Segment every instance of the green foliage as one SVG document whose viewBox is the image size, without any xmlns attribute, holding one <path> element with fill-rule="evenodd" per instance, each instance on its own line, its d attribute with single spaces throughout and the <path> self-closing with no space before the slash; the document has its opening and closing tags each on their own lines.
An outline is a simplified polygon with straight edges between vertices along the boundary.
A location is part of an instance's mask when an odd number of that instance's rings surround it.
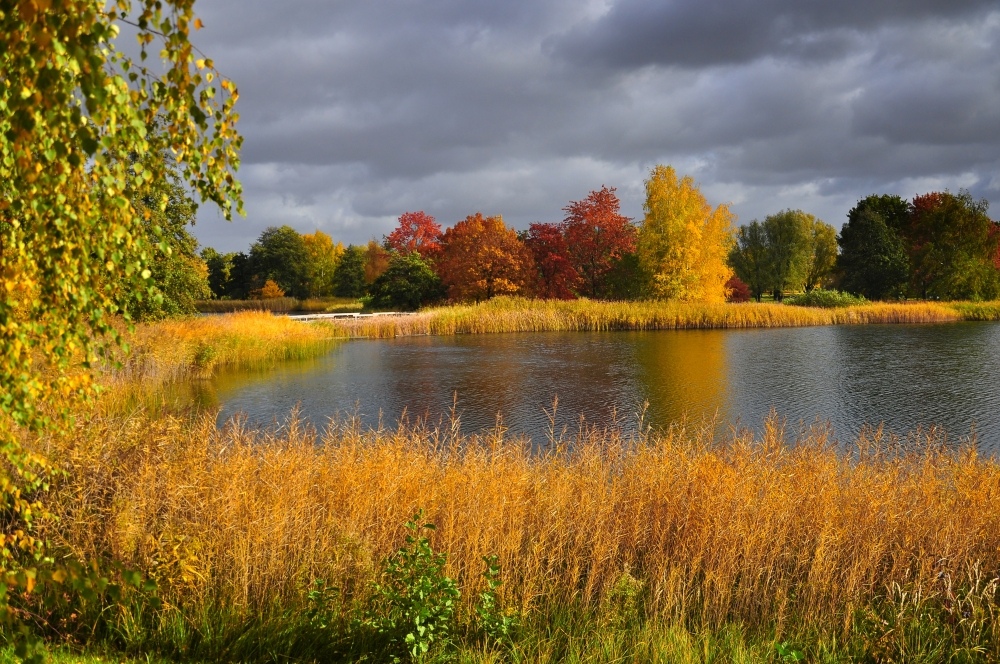
<svg viewBox="0 0 1000 664">
<path fill-rule="evenodd" d="M 614 300 L 637 300 L 647 296 L 650 289 L 649 285 L 650 277 L 644 270 L 637 252 L 624 253 L 612 260 L 610 269 L 604 277 L 606 298 Z"/>
<path fill-rule="evenodd" d="M 737 228 L 735 236 L 735 244 L 729 253 L 729 262 L 737 277 L 749 287 L 754 298 L 760 303 L 763 293 L 771 289 L 772 280 L 768 241 L 762 223 L 754 219 L 750 224 Z"/>
<path fill-rule="evenodd" d="M 170 181 L 172 172 L 201 199 L 216 202 L 228 219 L 233 209 L 242 212 L 241 189 L 234 177 L 241 140 L 235 129 L 236 86 L 220 77 L 210 60 L 196 58 L 187 37 L 196 24 L 190 0 L 64 0 L 60 2 L 5 2 L 0 13 L 0 199 L 0 501 L 4 514 L 0 534 L 0 619 L 5 634 L 19 634 L 21 614 L 10 610 L 13 598 L 77 578 L 75 569 L 54 566 L 35 530 L 37 520 L 47 515 L 41 500 L 51 478 L 46 460 L 22 447 L 25 434 L 65 431 L 71 404 L 91 393 L 90 366 L 100 352 L 120 338 L 110 316 L 118 311 L 122 292 L 156 298 L 143 206 L 135 197 L 137 181 L 153 188 Z M 135 26 L 141 60 L 135 63 L 117 49 L 114 43 L 123 21 Z M 146 68 L 147 47 L 159 40 L 160 63 Z M 116 154 L 136 154 L 133 162 L 116 158 Z"/>
<path fill-rule="evenodd" d="M 849 214 L 849 219 L 842 229 L 838 241 L 841 251 L 837 264 L 841 274 L 840 286 L 843 290 L 875 300 L 898 298 L 904 294 L 909 275 L 909 263 L 904 242 L 901 236 L 889 226 L 881 214 L 873 209 L 867 209 L 862 200 Z"/>
<path fill-rule="evenodd" d="M 500 569 L 497 555 L 483 556 L 486 568 L 483 574 L 486 588 L 480 593 L 475 611 L 478 626 L 488 640 L 510 644 L 520 624 L 520 620 L 517 615 L 504 612 L 500 607 L 497 592 L 502 584 L 500 577 Z"/>
<path fill-rule="evenodd" d="M 782 301 L 784 290 L 801 288 L 806 282 L 812 258 L 812 229 L 816 218 L 801 211 L 789 209 L 766 217 L 762 225 L 767 244 L 767 259 L 769 268 L 770 284 L 775 300 Z"/>
<path fill-rule="evenodd" d="M 387 560 L 381 581 L 376 587 L 376 601 L 366 620 L 387 640 L 391 654 L 398 660 L 405 655 L 417 661 L 427 654 L 433 645 L 446 645 L 453 627 L 454 613 L 460 594 L 457 584 L 444 573 L 447 557 L 445 553 L 435 553 L 425 532 L 435 530 L 434 524 L 420 523 L 424 512 L 420 509 L 404 527 L 410 532 L 406 537 L 406 544 Z"/>
<path fill-rule="evenodd" d="M 337 615 L 335 607 L 340 598 L 340 592 L 339 588 L 329 585 L 325 579 L 315 579 L 307 594 L 307 606 L 305 614 L 306 618 L 310 624 L 320 629 L 330 629 L 336 620 Z"/>
<path fill-rule="evenodd" d="M 357 298 L 362 297 L 367 294 L 367 283 L 365 279 L 365 261 L 366 257 L 364 249 L 350 244 L 346 249 L 337 266 L 334 275 L 334 295 L 338 297 Z"/>
<path fill-rule="evenodd" d="M 833 226 L 814 218 L 811 223 L 810 240 L 810 256 L 806 273 L 804 287 L 806 291 L 827 286 L 831 281 L 835 269 L 838 252 L 837 233 Z"/>
<path fill-rule="evenodd" d="M 788 305 L 829 308 L 847 307 L 870 304 L 863 296 L 858 296 L 845 292 L 834 290 L 816 289 L 787 299 L 783 302 Z"/>
<path fill-rule="evenodd" d="M 375 309 L 411 311 L 417 309 L 422 305 L 443 298 L 444 289 L 440 278 L 419 254 L 413 253 L 406 255 L 393 255 L 388 267 L 370 286 L 371 298 L 370 306 Z"/>
<path fill-rule="evenodd" d="M 150 272 L 150 286 L 148 290 L 122 289 L 119 307 L 134 319 L 142 321 L 161 319 L 165 317 L 197 313 L 196 301 L 208 298 L 211 294 L 208 281 L 208 269 L 197 253 L 197 241 L 186 228 L 194 224 L 196 205 L 186 193 L 176 173 L 171 168 L 163 179 L 146 182 L 135 174 L 145 172 L 143 163 L 150 160 L 149 155 L 142 159 L 132 152 L 128 160 L 130 177 L 128 190 L 135 210 L 142 220 L 134 251 L 145 255 L 145 263 Z"/>
<path fill-rule="evenodd" d="M 208 284 L 213 298 L 220 298 L 229 295 L 230 282 L 233 266 L 233 261 L 236 254 L 232 253 L 221 254 L 213 248 L 207 247 L 201 251 L 200 256 L 208 270 Z"/>
<path fill-rule="evenodd" d="M 775 644 L 775 652 L 781 662 L 797 662 L 804 661 L 806 658 L 804 653 L 793 645 L 786 641 L 783 641 Z"/>
<path fill-rule="evenodd" d="M 250 248 L 249 259 L 253 285 L 251 289 L 263 288 L 268 280 L 272 280 L 286 293 L 291 297 L 306 297 L 309 274 L 309 254 L 303 237 L 291 227 L 286 225 L 279 227 L 269 227 L 262 232 L 258 239 Z"/>
</svg>

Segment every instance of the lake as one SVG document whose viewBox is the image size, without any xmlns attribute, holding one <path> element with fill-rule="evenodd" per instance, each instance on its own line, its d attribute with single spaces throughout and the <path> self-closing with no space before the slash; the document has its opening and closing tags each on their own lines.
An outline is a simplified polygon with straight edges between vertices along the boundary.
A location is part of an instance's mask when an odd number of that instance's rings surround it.
<svg viewBox="0 0 1000 664">
<path fill-rule="evenodd" d="M 840 440 L 850 439 L 863 425 L 883 423 L 892 432 L 905 433 L 920 427 L 939 426 L 956 443 L 975 431 L 981 451 L 994 453 L 1000 443 L 1000 323 L 957 323 L 953 324 L 842 326 L 749 330 L 702 330 L 646 332 L 493 334 L 349 341 L 338 345 L 330 354 L 315 360 L 283 364 L 266 373 L 222 375 L 198 387 L 200 403 L 220 408 L 219 423 L 243 412 L 251 425 L 268 425 L 286 418 L 293 407 L 321 430 L 332 416 L 355 415 L 367 426 L 395 426 L 403 413 L 437 422 L 454 408 L 466 433 L 493 427 L 499 415 L 510 431 L 544 441 L 551 429 L 575 431 L 582 422 L 602 426 L 614 421 L 627 430 L 635 430 L 641 411 L 646 425 L 665 427 L 684 418 L 698 423 L 707 417 L 757 428 L 772 408 L 796 430 L 800 423 L 829 422 Z"/>
</svg>

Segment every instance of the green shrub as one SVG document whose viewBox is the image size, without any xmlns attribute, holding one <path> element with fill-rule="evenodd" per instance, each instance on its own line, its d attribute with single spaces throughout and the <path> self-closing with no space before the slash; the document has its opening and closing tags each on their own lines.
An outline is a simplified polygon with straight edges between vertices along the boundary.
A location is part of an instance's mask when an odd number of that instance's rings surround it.
<svg viewBox="0 0 1000 664">
<path fill-rule="evenodd" d="M 862 296 L 857 296 L 844 292 L 833 290 L 816 289 L 784 300 L 787 305 L 812 307 L 833 308 L 854 306 L 867 304 L 870 302 Z"/>
<path fill-rule="evenodd" d="M 427 654 L 433 644 L 446 644 L 453 626 L 455 608 L 461 594 L 455 582 L 444 574 L 447 557 L 445 553 L 434 553 L 428 538 L 422 533 L 436 529 L 432 523 L 420 523 L 424 513 L 421 509 L 404 525 L 410 533 L 406 538 L 406 544 L 388 559 L 382 577 L 382 582 L 376 585 L 376 600 L 366 619 L 386 641 L 393 661 L 399 661 L 404 653 L 414 660 L 418 660 Z"/>
</svg>

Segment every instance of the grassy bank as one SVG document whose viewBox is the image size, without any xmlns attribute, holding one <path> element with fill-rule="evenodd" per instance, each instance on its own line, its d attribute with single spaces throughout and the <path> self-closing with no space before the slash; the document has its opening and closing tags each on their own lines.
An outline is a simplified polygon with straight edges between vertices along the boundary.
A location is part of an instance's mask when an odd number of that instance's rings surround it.
<svg viewBox="0 0 1000 664">
<path fill-rule="evenodd" d="M 326 322 L 340 335 L 357 338 L 389 338 L 397 336 L 507 332 L 641 330 L 712 328 L 757 328 L 852 324 L 949 322 L 963 320 L 1000 320 L 1000 303 L 877 303 L 841 308 L 815 308 L 766 303 L 704 305 L 657 301 L 626 302 L 534 300 L 503 297 L 479 304 L 434 308 L 406 317 L 348 319 Z"/>
<path fill-rule="evenodd" d="M 220 369 L 267 369 L 281 361 L 314 357 L 328 351 L 334 341 L 330 330 L 296 321 L 290 318 L 257 311 L 170 320 L 136 326 L 135 332 L 125 334 L 131 352 L 117 356 L 119 367 L 106 366 L 104 373 L 105 383 L 149 387 L 173 381 L 206 377 Z"/>
<path fill-rule="evenodd" d="M 1000 546 L 1000 466 L 969 451 L 950 451 L 932 436 L 916 435 L 902 442 L 869 431 L 854 443 L 854 455 L 838 454 L 823 428 L 789 436 L 774 418 L 758 434 L 739 431 L 721 445 L 704 433 L 681 429 L 627 439 L 614 430 L 585 432 L 571 439 L 549 441 L 547 453 L 537 455 L 526 441 L 508 439 L 502 430 L 465 438 L 452 425 L 366 432 L 345 421 L 318 435 L 292 419 L 274 432 L 253 432 L 235 424 L 219 431 L 211 415 L 192 419 L 136 414 L 126 418 L 96 414 L 81 422 L 73 440 L 48 450 L 68 475 L 49 501 L 61 520 L 49 534 L 82 558 L 116 558 L 156 580 L 163 607 L 112 612 L 103 633 L 121 648 L 189 657 L 265 661 L 290 657 L 351 661 L 388 645 L 363 619 L 381 601 L 375 583 L 386 583 L 385 562 L 405 541 L 405 523 L 419 507 L 437 528 L 429 543 L 448 557 L 443 572 L 461 588 L 454 639 L 465 661 L 566 661 L 703 661 L 714 648 L 720 661 L 781 661 L 778 646 L 838 662 L 862 658 L 926 661 L 965 648 L 970 661 L 992 661 L 1000 644 L 996 616 Z M 504 648 L 484 640 L 475 615 L 488 555 L 496 555 L 503 584 L 495 593 L 502 615 L 520 615 L 521 629 Z"/>
</svg>

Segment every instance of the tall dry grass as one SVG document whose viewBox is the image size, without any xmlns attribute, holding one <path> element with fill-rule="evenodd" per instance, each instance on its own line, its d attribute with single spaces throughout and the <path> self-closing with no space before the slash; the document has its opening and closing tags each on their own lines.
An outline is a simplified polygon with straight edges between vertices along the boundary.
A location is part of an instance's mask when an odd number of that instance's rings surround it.
<svg viewBox="0 0 1000 664">
<path fill-rule="evenodd" d="M 951 322 L 966 319 L 970 314 L 951 305 L 935 303 L 878 303 L 835 309 L 790 306 L 774 303 L 752 303 L 707 305 L 660 301 L 611 302 L 586 300 L 530 300 L 522 298 L 499 297 L 480 304 L 451 306 L 429 309 L 412 316 L 335 320 L 324 323 L 342 335 L 355 338 L 391 338 L 397 336 L 506 332 L 642 330 L 709 328 L 755 328 L 880 323 Z M 974 310 L 982 314 L 991 310 L 979 304 Z"/>
<path fill-rule="evenodd" d="M 523 610 L 556 605 L 599 606 L 624 578 L 639 585 L 644 611 L 665 620 L 711 628 L 733 621 L 752 626 L 818 623 L 847 630 L 854 610 L 896 586 L 943 598 L 981 573 L 996 576 L 1000 561 L 1000 465 L 970 449 L 951 451 L 932 433 L 916 434 L 908 441 L 889 440 L 879 430 L 864 432 L 845 455 L 821 426 L 792 437 L 773 416 L 758 434 L 737 430 L 723 443 L 714 443 L 707 432 L 678 428 L 628 439 L 614 430 L 590 430 L 571 439 L 550 441 L 541 454 L 526 441 L 506 438 L 503 430 L 465 438 L 451 425 L 365 432 L 345 421 L 318 435 L 292 419 L 277 430 L 256 433 L 235 422 L 218 431 L 211 415 L 192 419 L 136 414 L 126 419 L 97 414 L 79 424 L 75 439 L 48 452 L 69 473 L 49 502 L 62 519 L 51 535 L 86 558 L 108 553 L 157 579 L 167 605 L 228 607 L 251 614 L 268 605 L 299 606 L 312 580 L 319 578 L 340 589 L 344 612 L 366 600 L 382 560 L 402 544 L 402 525 L 420 506 L 437 526 L 432 545 L 448 554 L 448 573 L 462 585 L 465 612 L 481 586 L 482 555 L 497 554 L 503 571 L 502 603 Z"/>
<path fill-rule="evenodd" d="M 167 320 L 136 326 L 134 331 L 124 335 L 130 351 L 117 356 L 118 366 L 108 365 L 104 368 L 104 382 L 111 385 L 130 386 L 146 389 L 168 382 L 205 377 L 220 369 L 252 369 L 269 368 L 280 361 L 313 357 L 326 352 L 334 341 L 329 329 L 305 324 L 283 316 L 258 311 Z"/>
</svg>

